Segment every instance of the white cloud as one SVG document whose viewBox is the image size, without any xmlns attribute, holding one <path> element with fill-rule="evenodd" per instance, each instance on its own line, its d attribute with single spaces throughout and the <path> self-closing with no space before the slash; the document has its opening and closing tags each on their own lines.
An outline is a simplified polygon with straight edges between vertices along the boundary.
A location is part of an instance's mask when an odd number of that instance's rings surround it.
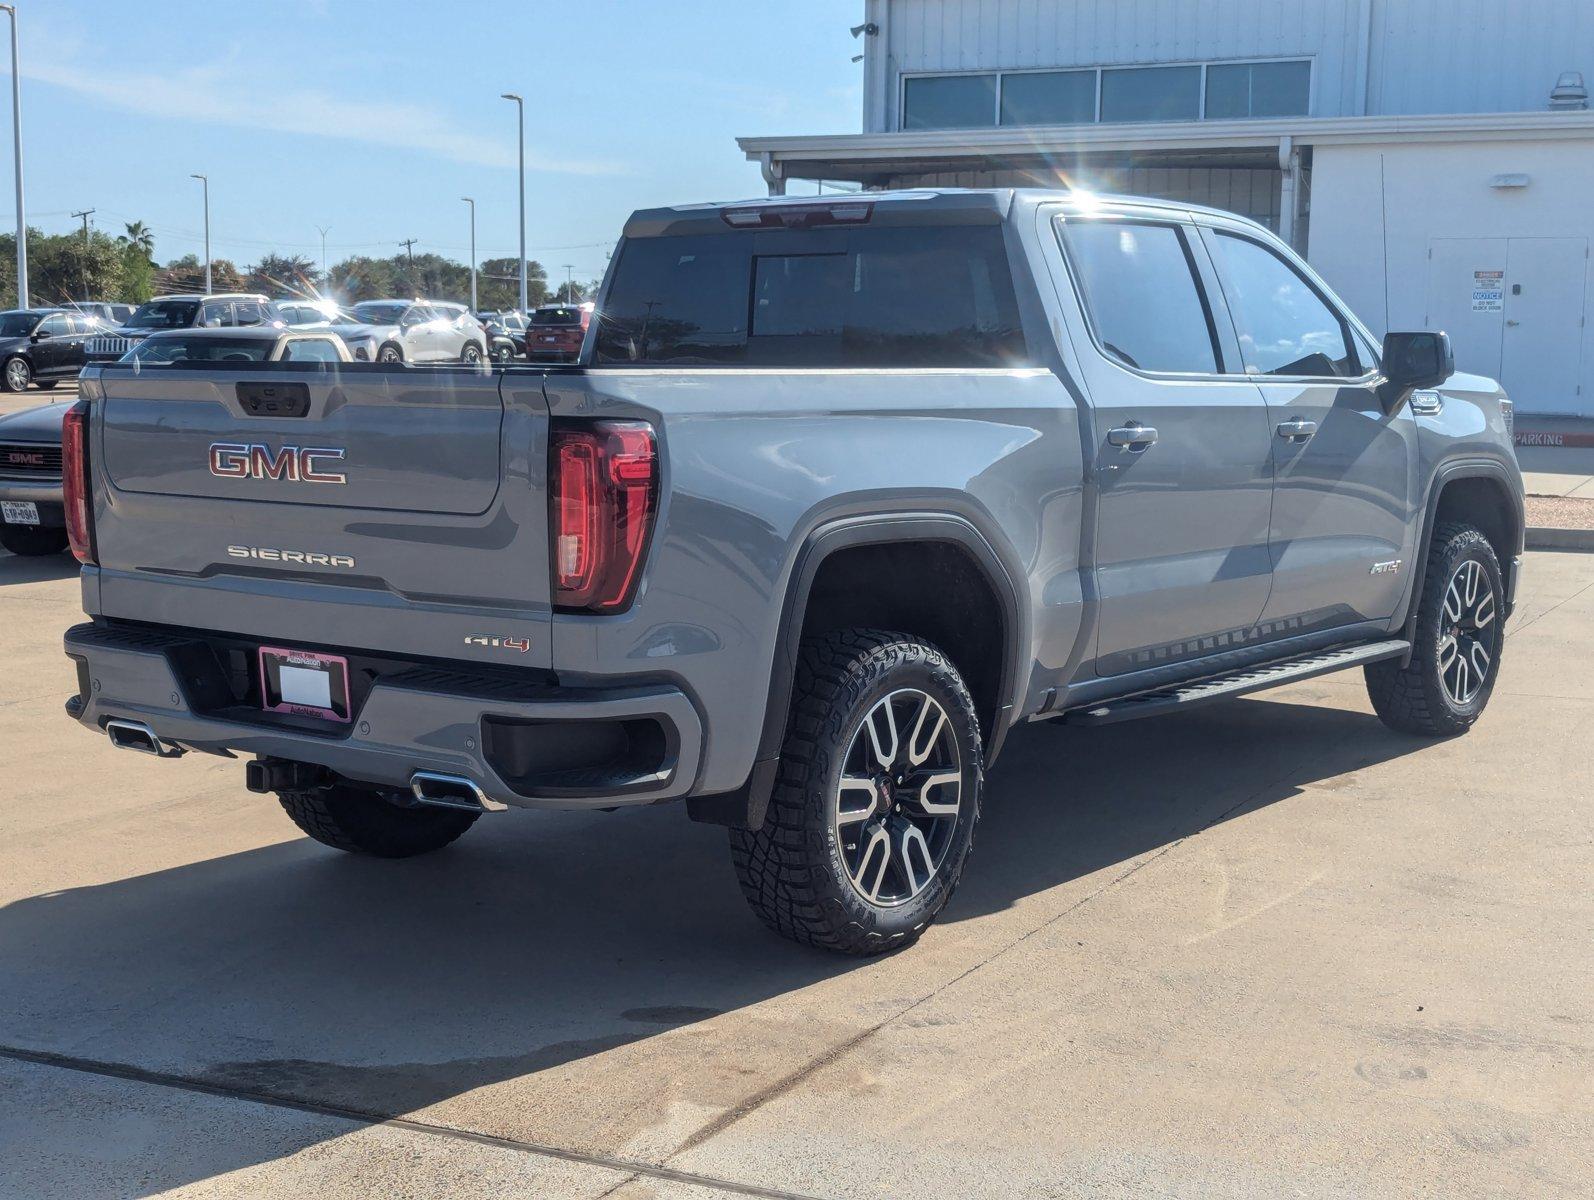
<svg viewBox="0 0 1594 1200">
<path fill-rule="evenodd" d="M 499 168 L 515 168 L 516 155 L 512 137 L 488 138 L 436 112 L 409 102 L 349 99 L 316 88 L 288 87 L 273 91 L 238 86 L 236 74 L 221 67 L 194 67 L 158 74 L 66 63 L 58 59 L 24 66 L 24 77 L 79 93 L 114 108 L 153 117 L 195 121 L 290 134 L 327 137 L 429 152 L 466 164 Z M 620 174 L 624 168 L 610 161 L 551 158 L 528 150 L 526 162 L 529 169 L 588 176 Z M 505 102 L 506 122 L 512 116 Z"/>
</svg>

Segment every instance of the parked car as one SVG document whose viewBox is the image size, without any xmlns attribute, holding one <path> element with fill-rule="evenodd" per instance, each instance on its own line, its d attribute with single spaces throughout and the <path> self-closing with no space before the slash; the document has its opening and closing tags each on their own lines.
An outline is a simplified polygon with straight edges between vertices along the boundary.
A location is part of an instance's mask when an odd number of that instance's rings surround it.
<svg viewBox="0 0 1594 1200">
<path fill-rule="evenodd" d="M 59 553 L 67 548 L 62 489 L 62 421 L 72 402 L 61 401 L 0 417 L 0 546 L 16 555 L 34 556 Z"/>
<path fill-rule="evenodd" d="M 488 350 L 485 332 L 463 306 L 422 300 L 371 300 L 355 304 L 348 312 L 355 320 L 331 326 L 346 341 L 356 358 L 387 363 L 460 362 L 475 366 L 485 360 Z"/>
<path fill-rule="evenodd" d="M 121 327 L 90 338 L 86 346 L 86 360 L 90 362 L 114 362 L 142 339 L 155 332 L 173 329 L 246 327 L 275 322 L 277 318 L 266 296 L 258 294 L 180 294 L 157 297 L 139 306 Z"/>
<path fill-rule="evenodd" d="M 332 300 L 292 299 L 273 301 L 272 306 L 278 318 L 289 328 L 325 328 L 331 325 L 353 322 L 353 317 Z"/>
<path fill-rule="evenodd" d="M 574 305 L 549 305 L 538 308 L 532 313 L 525 336 L 525 347 L 528 358 L 533 360 L 571 362 L 579 355 L 595 307 L 590 303 Z"/>
<path fill-rule="evenodd" d="M 1524 501 L 1503 392 L 1492 380 L 1456 373 L 1444 332 L 1392 332 L 1380 344 L 1306 264 L 1260 224 L 1187 204 L 1023 190 L 917 191 L 843 200 L 763 201 L 642 211 L 625 228 L 580 365 L 572 374 L 445 372 L 416 379 L 398 405 L 384 376 L 346 371 L 335 386 L 263 365 L 260 387 L 300 385 L 301 407 L 280 418 L 246 415 L 201 393 L 204 371 L 181 392 L 129 379 L 129 366 L 87 367 L 66 426 L 68 515 L 90 620 L 65 634 L 80 685 L 67 711 L 117 746 L 170 758 L 191 749 L 248 754 L 247 787 L 275 795 L 306 834 L 340 850 L 397 858 L 437 850 L 501 807 L 604 809 L 684 798 L 692 818 L 728 825 L 733 868 L 756 915 L 787 938 L 856 955 L 911 944 L 943 908 L 965 869 L 989 768 L 1014 724 L 1045 719 L 1086 727 L 1167 713 L 1336 670 L 1362 668 L 1374 712 L 1394 730 L 1436 738 L 1465 733 L 1489 703 L 1521 569 Z"/>
<path fill-rule="evenodd" d="M 99 318 L 105 325 L 116 326 L 125 323 L 135 310 L 135 305 L 117 302 L 91 301 L 73 301 L 67 303 L 66 307 L 72 310 Z"/>
<path fill-rule="evenodd" d="M 341 338 L 330 329 L 293 329 L 276 326 L 228 328 L 203 328 L 169 331 L 151 334 L 127 352 L 121 361 L 147 367 L 200 363 L 351 362 L 352 356 Z"/>
<path fill-rule="evenodd" d="M 476 317 L 487 330 L 489 338 L 489 356 L 495 361 L 511 361 L 523 352 L 527 322 L 526 315 L 516 310 L 491 310 L 475 313 Z"/>
<path fill-rule="evenodd" d="M 85 344 L 89 338 L 105 328 L 96 317 L 56 308 L 0 311 L 0 388 L 7 392 L 23 392 L 32 384 L 44 390 L 53 389 L 63 378 L 75 378 L 85 361 Z"/>
</svg>

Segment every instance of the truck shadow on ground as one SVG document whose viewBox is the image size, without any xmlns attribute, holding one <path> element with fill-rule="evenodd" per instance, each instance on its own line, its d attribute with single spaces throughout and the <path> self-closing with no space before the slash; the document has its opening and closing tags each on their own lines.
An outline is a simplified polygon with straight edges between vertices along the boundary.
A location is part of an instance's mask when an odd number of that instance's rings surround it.
<svg viewBox="0 0 1594 1200">
<path fill-rule="evenodd" d="M 68 553 L 39 556 L 19 556 L 0 550 L 0 587 L 65 579 L 77 575 L 80 570 L 78 562 Z"/>
<path fill-rule="evenodd" d="M 720 830 L 689 824 L 674 807 L 615 814 L 518 814 L 486 819 L 454 849 L 401 864 L 344 857 L 301 839 L 120 881 L 29 898 L 0 909 L 0 1044 L 170 1072 L 232 1090 L 338 1106 L 376 1117 L 410 1114 L 490 1085 L 514 1083 L 514 1093 L 462 1101 L 437 1120 L 574 1149 L 626 1154 L 659 1122 L 670 1101 L 724 1112 L 860 1028 L 859 988 L 836 1000 L 835 980 L 867 966 L 787 944 L 762 930 L 741 903 Z M 1000 913 L 1019 901 L 1297 794 L 1302 787 L 1422 748 L 1358 712 L 1286 702 L 1239 701 L 1163 719 L 1092 730 L 1045 726 L 1019 729 L 990 779 L 986 815 L 966 882 L 941 922 L 954 927 Z M 266 1135 L 246 1142 L 177 1136 L 113 1194 L 152 1194 L 299 1150 Z M 1018 935 L 993 925 L 987 945 L 974 924 L 953 931 L 961 971 Z M 895 998 L 914 977 L 899 955 L 883 977 Z M 58 1181 L 72 1195 L 97 1194 L 81 1177 Z"/>
</svg>

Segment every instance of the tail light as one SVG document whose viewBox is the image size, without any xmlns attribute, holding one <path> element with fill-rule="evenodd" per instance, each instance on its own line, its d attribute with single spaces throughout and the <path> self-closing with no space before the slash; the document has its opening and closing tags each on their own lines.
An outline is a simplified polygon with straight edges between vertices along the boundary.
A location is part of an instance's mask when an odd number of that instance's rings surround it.
<svg viewBox="0 0 1594 1200">
<path fill-rule="evenodd" d="M 72 553 L 83 564 L 96 565 L 89 462 L 88 433 L 90 406 L 80 399 L 63 415 L 62 436 L 63 468 L 63 493 L 66 525 Z"/>
<path fill-rule="evenodd" d="M 627 608 L 635 592 L 657 506 L 658 466 L 654 431 L 644 422 L 602 421 L 587 423 L 556 424 L 551 435 L 550 507 L 555 607 L 565 611 L 614 612 Z"/>
</svg>

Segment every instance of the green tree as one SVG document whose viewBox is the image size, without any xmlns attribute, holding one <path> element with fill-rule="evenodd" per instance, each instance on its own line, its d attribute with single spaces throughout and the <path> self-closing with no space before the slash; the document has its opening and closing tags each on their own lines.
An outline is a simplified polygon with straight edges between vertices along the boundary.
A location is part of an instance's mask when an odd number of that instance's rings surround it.
<svg viewBox="0 0 1594 1200">
<path fill-rule="evenodd" d="M 486 259 L 479 266 L 478 294 L 480 307 L 485 310 L 500 309 L 513 309 L 518 303 L 518 260 L 513 257 Z M 535 307 L 547 301 L 548 293 L 546 270 L 538 261 L 527 260 L 528 288 L 528 305 Z"/>
<path fill-rule="evenodd" d="M 150 299 L 154 293 L 155 268 L 144 249 L 135 241 L 128 241 L 121 249 L 122 282 L 114 299 L 137 304 Z"/>
<path fill-rule="evenodd" d="M 144 255 L 147 260 L 152 258 L 154 250 L 154 237 L 152 232 L 143 221 L 133 221 L 125 225 L 125 241 L 137 247 Z"/>
<path fill-rule="evenodd" d="M 264 293 L 268 295 L 305 297 L 319 295 L 317 272 L 313 260 L 300 256 L 288 256 L 271 253 L 263 256 L 250 270 L 245 283 L 246 290 Z"/>
<path fill-rule="evenodd" d="M 398 294 L 399 280 L 395 274 L 392 260 L 371 258 L 366 256 L 352 256 L 328 268 L 326 292 L 339 300 L 351 304 L 366 300 L 392 297 Z"/>
</svg>

